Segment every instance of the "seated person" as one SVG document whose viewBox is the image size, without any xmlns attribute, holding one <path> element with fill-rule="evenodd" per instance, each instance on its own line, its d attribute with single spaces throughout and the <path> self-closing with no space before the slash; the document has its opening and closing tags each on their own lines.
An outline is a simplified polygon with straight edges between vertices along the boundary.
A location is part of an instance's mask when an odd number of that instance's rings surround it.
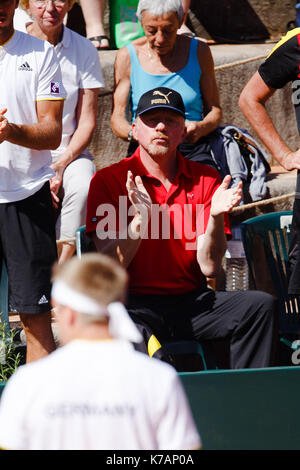
<svg viewBox="0 0 300 470">
<path fill-rule="evenodd" d="M 53 168 L 57 174 L 50 182 L 54 204 L 59 210 L 59 214 L 56 224 L 56 239 L 69 240 L 75 236 L 76 229 L 84 224 L 86 212 L 86 202 L 90 180 L 96 170 L 92 156 L 87 148 L 92 138 L 96 123 L 99 88 L 104 86 L 101 68 L 97 51 L 90 41 L 64 26 L 63 21 L 66 14 L 73 6 L 75 0 L 60 0 L 48 1 L 20 0 L 20 6 L 23 10 L 18 9 L 15 16 L 15 27 L 30 34 L 53 44 L 62 70 L 63 84 L 67 93 L 67 97 L 64 105 L 62 141 L 58 149 L 52 152 Z M 59 262 L 63 262 L 70 258 L 75 252 L 75 242 L 67 242 L 58 245 Z M 27 14 L 24 17 L 24 9 Z"/>
<path fill-rule="evenodd" d="M 127 268 L 129 275 L 129 294 L 127 302 L 128 311 L 145 338 L 151 337 L 150 331 L 161 342 L 186 339 L 205 340 L 227 339 L 230 344 L 230 368 L 256 368 L 272 366 L 277 342 L 277 307 L 275 299 L 268 294 L 256 291 L 216 292 L 206 287 L 206 277 L 214 277 L 220 269 L 226 246 L 226 234 L 230 234 L 227 213 L 240 202 L 242 190 L 241 184 L 229 189 L 231 177 L 227 175 L 221 184 L 219 175 L 213 168 L 183 158 L 177 147 L 186 136 L 185 119 L 185 110 L 182 98 L 176 91 L 161 87 L 149 91 L 142 95 L 137 108 L 135 121 L 132 126 L 133 136 L 140 145 L 133 156 L 97 172 L 92 179 L 88 196 L 86 230 L 87 234 L 92 237 L 98 250 L 117 259 Z M 141 349 L 147 353 L 149 344 L 145 340 Z"/>
<path fill-rule="evenodd" d="M 132 110 L 132 121 L 134 121 L 138 102 L 142 94 L 155 87 L 166 87 L 174 89 L 182 95 L 186 110 L 186 123 L 187 133 L 179 148 L 184 157 L 213 165 L 207 136 L 219 126 L 222 114 L 219 99 L 219 95 L 214 72 L 214 65 L 209 46 L 203 41 L 189 37 L 184 34 L 177 34 L 184 18 L 184 12 L 182 7 L 181 0 L 170 0 L 162 2 L 161 0 L 140 0 L 137 9 L 137 15 L 145 32 L 145 36 L 134 41 L 117 52 L 115 63 L 115 87 L 111 120 L 111 128 L 117 136 L 130 141 L 128 155 L 132 154 L 138 144 L 132 140 L 131 124 L 127 117 L 128 104 Z"/>
<path fill-rule="evenodd" d="M 148 449 L 181 450 L 200 448 L 201 442 L 183 388 L 175 370 L 170 366 L 136 351 L 130 343 L 140 341 L 140 334 L 121 303 L 125 295 L 127 280 L 126 272 L 119 264 L 98 253 L 84 254 L 81 260 L 75 257 L 58 267 L 52 290 L 52 300 L 55 307 L 60 335 L 63 346 L 44 360 L 19 368 L 6 385 L 1 399 L 0 416 L 0 448 L 15 450 L 107 450 L 112 449 L 144 450 Z"/>
<path fill-rule="evenodd" d="M 86 33 L 87 38 L 90 40 L 97 50 L 105 50 L 109 49 L 109 38 L 105 34 L 104 26 L 103 21 L 105 6 L 105 0 L 80 0 L 80 4 L 85 21 Z"/>
</svg>

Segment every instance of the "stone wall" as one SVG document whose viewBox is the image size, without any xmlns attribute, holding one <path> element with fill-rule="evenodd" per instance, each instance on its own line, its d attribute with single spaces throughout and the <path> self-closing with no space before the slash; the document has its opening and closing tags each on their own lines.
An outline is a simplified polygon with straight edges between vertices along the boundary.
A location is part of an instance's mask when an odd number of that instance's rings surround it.
<svg viewBox="0 0 300 470">
<path fill-rule="evenodd" d="M 123 158 L 126 154 L 128 143 L 115 136 L 110 127 L 110 119 L 112 108 L 113 78 L 113 67 L 116 51 L 103 51 L 99 53 L 105 84 L 105 89 L 100 94 L 98 104 L 98 112 L 96 128 L 93 139 L 90 146 L 90 150 L 94 156 L 97 169 L 105 167 Z"/>
<path fill-rule="evenodd" d="M 284 34 L 288 23 L 296 18 L 295 7 L 297 0 L 192 0 L 189 15 L 189 24 L 199 36 L 223 42 L 238 42 L 262 40 L 277 38 Z M 104 18 L 105 30 L 109 33 L 109 9 L 108 0 L 106 0 L 106 6 Z M 212 16 L 212 12 L 217 12 L 213 15 Z"/>
<path fill-rule="evenodd" d="M 296 19 L 295 6 L 298 0 L 192 0 L 188 21 L 189 25 L 194 31 L 199 36 L 219 42 L 239 42 L 243 43 L 251 41 L 261 41 L 271 39 L 277 39 L 286 32 L 288 23 Z M 77 13 L 80 5 L 80 0 L 77 0 L 78 4 L 73 9 L 71 15 L 77 17 L 73 27 L 85 35 L 84 22 L 80 13 Z M 106 0 L 106 4 L 104 16 L 104 24 L 106 33 L 109 35 L 109 1 Z"/>
<path fill-rule="evenodd" d="M 261 41 L 269 39 L 278 38 L 286 31 L 288 23 L 296 18 L 296 12 L 295 10 L 296 0 L 200 0 L 192 0 L 190 13 L 189 15 L 190 25 L 199 36 L 214 40 L 217 42 L 238 42 Z M 211 12 L 217 12 L 213 16 Z"/>
</svg>

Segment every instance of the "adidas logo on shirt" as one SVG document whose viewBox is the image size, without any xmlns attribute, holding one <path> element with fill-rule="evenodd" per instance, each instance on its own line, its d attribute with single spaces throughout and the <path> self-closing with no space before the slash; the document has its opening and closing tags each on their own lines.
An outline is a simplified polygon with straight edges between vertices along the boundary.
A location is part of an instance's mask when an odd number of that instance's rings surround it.
<svg viewBox="0 0 300 470">
<path fill-rule="evenodd" d="M 27 71 L 32 71 L 32 69 L 28 63 L 27 61 L 21 65 L 18 69 L 18 70 Z"/>
<path fill-rule="evenodd" d="M 43 295 L 39 301 L 38 303 L 39 305 L 48 303 L 48 301 L 45 295 Z"/>
</svg>

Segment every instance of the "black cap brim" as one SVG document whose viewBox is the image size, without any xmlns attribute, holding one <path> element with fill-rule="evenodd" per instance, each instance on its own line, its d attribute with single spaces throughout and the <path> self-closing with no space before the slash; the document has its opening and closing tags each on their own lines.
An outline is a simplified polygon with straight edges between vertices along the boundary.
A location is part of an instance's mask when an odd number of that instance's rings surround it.
<svg viewBox="0 0 300 470">
<path fill-rule="evenodd" d="M 185 118 L 185 113 L 179 110 L 178 109 L 168 105 L 153 105 L 155 106 L 151 106 L 145 109 L 144 109 L 137 114 L 137 116 L 139 116 L 151 110 L 156 109 L 170 109 L 177 113 L 178 114 Z"/>
</svg>

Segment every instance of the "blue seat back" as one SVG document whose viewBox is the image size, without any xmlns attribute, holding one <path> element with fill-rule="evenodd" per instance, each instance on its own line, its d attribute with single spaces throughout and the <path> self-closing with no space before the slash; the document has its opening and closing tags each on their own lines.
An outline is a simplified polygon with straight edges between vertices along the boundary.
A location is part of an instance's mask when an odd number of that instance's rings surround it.
<svg viewBox="0 0 300 470">
<path fill-rule="evenodd" d="M 90 238 L 85 234 L 85 230 L 86 226 L 85 225 L 80 227 L 76 230 L 75 235 L 76 253 L 78 258 L 81 258 L 82 253 L 90 252 L 92 251 L 96 251 L 96 248 L 91 238 Z"/>
</svg>

